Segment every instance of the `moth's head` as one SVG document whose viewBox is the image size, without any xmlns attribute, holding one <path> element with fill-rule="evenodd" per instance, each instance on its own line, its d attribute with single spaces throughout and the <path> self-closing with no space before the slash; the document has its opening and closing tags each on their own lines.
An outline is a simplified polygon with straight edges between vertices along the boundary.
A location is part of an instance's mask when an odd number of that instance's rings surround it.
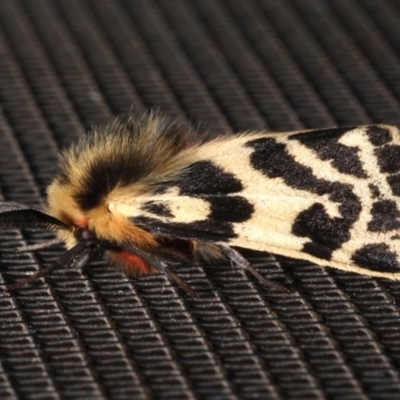
<svg viewBox="0 0 400 400">
<path fill-rule="evenodd" d="M 86 232 L 98 240 L 113 243 L 130 243 L 147 250 L 155 244 L 155 240 L 154 235 L 139 228 L 123 214 L 113 207 L 110 201 L 110 196 L 105 195 L 99 202 L 88 207 L 84 207 L 79 201 L 79 195 L 85 188 L 85 182 L 79 182 L 79 184 L 72 183 L 61 179 L 58 176 L 48 188 L 47 205 L 47 213 L 63 223 L 71 229 L 63 229 L 59 230 L 58 235 L 65 243 L 67 248 L 73 247 L 79 238 L 76 234 L 78 232 Z M 132 201 L 132 194 L 128 201 Z M 119 192 L 124 193 L 123 188 Z"/>
</svg>

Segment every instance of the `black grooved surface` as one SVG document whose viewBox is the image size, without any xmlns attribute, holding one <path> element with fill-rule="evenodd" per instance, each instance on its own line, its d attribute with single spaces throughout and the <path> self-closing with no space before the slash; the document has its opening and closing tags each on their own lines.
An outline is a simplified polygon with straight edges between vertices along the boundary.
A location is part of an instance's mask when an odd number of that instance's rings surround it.
<svg viewBox="0 0 400 400">
<path fill-rule="evenodd" d="M 170 114 L 209 124 L 212 130 L 272 129 L 285 130 L 365 124 L 376 122 L 400 124 L 400 0 L 50 0 L 0 0 L 0 199 L 43 205 L 46 188 L 55 173 L 58 149 L 76 139 L 90 126 L 132 108 L 139 112 L 155 106 Z M 8 399 L 325 399 L 398 399 L 400 395 L 400 284 L 342 272 L 259 253 L 245 253 L 263 275 L 294 287 L 289 296 L 269 291 L 248 275 L 224 262 L 220 265 L 176 265 L 172 266 L 201 296 L 190 299 L 160 274 L 132 280 L 98 260 L 82 271 L 58 271 L 37 283 L 16 292 L 0 294 L 0 399 Z M 17 246 L 53 237 L 47 232 L 0 231 L 0 287 L 15 281 L 53 262 L 62 253 L 62 247 L 26 254 L 14 253 Z"/>
</svg>

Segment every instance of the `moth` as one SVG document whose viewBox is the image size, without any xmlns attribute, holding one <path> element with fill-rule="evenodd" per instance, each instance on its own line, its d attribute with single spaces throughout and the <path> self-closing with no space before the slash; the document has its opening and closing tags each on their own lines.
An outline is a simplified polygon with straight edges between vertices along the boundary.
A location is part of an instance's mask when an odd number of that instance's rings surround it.
<svg viewBox="0 0 400 400">
<path fill-rule="evenodd" d="M 95 129 L 60 154 L 59 173 L 47 190 L 47 209 L 43 211 L 20 204 L 7 202 L 0 203 L 0 227 L 47 229 L 57 231 L 58 240 L 64 242 L 68 250 L 54 265 L 14 285 L 18 288 L 63 265 L 80 267 L 103 253 L 130 275 L 141 275 L 161 271 L 192 295 L 194 290 L 168 267 L 168 261 L 200 259 L 213 260 L 226 257 L 251 273 L 265 285 L 275 288 L 280 287 L 261 276 L 236 249 L 245 248 L 270 252 L 356 273 L 400 280 L 400 214 L 399 207 L 400 185 L 400 135 L 398 127 L 383 125 L 310 130 L 282 133 L 252 132 L 214 135 L 198 131 L 182 122 L 170 120 L 157 113 L 148 113 L 139 119 L 132 115 Z M 36 250 L 56 243 L 52 242 L 29 246 L 23 250 Z"/>
</svg>

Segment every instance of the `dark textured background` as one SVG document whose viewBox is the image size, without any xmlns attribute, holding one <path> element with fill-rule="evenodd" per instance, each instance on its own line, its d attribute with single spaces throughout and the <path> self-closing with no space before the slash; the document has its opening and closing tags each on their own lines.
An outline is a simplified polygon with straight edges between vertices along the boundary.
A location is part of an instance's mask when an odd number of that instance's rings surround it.
<svg viewBox="0 0 400 400">
<path fill-rule="evenodd" d="M 400 0 L 0 0 L 0 197 L 40 206 L 47 186 L 55 174 L 58 149 L 70 143 L 92 125 L 133 108 L 159 107 L 171 115 L 204 122 L 216 131 L 252 129 L 285 130 L 381 122 L 400 124 Z M 188 298 L 162 275 L 131 279 L 97 261 L 84 271 L 58 271 L 33 286 L 0 296 L 0 399 L 278 399 L 398 399 L 400 395 L 400 284 L 349 274 L 294 261 L 282 260 L 263 254 L 251 254 L 250 259 L 265 276 L 293 286 L 294 292 L 287 296 L 265 290 L 257 281 L 227 264 L 210 266 L 184 265 L 174 267 L 202 295 L 197 299 Z M 14 247 L 52 236 L 44 232 L 0 231 L 1 284 L 12 282 L 52 262 L 61 253 L 62 247 L 33 254 L 15 254 Z"/>
</svg>

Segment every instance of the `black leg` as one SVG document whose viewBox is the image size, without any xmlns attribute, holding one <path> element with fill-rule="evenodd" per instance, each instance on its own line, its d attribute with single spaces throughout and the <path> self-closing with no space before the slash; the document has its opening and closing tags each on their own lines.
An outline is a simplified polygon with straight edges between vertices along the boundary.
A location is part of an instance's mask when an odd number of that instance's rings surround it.
<svg viewBox="0 0 400 400">
<path fill-rule="evenodd" d="M 169 268 L 167 264 L 161 261 L 158 261 L 154 259 L 147 253 L 137 248 L 130 245 L 124 245 L 123 248 L 129 252 L 136 255 L 142 259 L 151 267 L 152 267 L 158 271 L 166 274 L 169 279 L 177 284 L 181 288 L 186 292 L 193 297 L 197 297 L 197 295 L 193 288 L 186 282 L 171 270 Z"/>
<path fill-rule="evenodd" d="M 13 284 L 8 286 L 8 290 L 14 291 L 19 289 L 27 285 L 36 281 L 40 278 L 48 275 L 52 271 L 57 269 L 66 267 L 81 268 L 88 262 L 97 255 L 99 250 L 95 247 L 94 248 L 90 241 L 82 241 L 75 246 L 71 249 L 65 252 L 54 264 L 49 267 L 42 269 L 36 273 L 24 279 L 19 280 Z"/>
<path fill-rule="evenodd" d="M 223 254 L 234 263 L 244 269 L 248 271 L 267 288 L 279 291 L 286 293 L 290 292 L 286 287 L 278 283 L 268 280 L 261 275 L 239 252 L 225 244 L 218 245 L 219 246 Z"/>
</svg>

